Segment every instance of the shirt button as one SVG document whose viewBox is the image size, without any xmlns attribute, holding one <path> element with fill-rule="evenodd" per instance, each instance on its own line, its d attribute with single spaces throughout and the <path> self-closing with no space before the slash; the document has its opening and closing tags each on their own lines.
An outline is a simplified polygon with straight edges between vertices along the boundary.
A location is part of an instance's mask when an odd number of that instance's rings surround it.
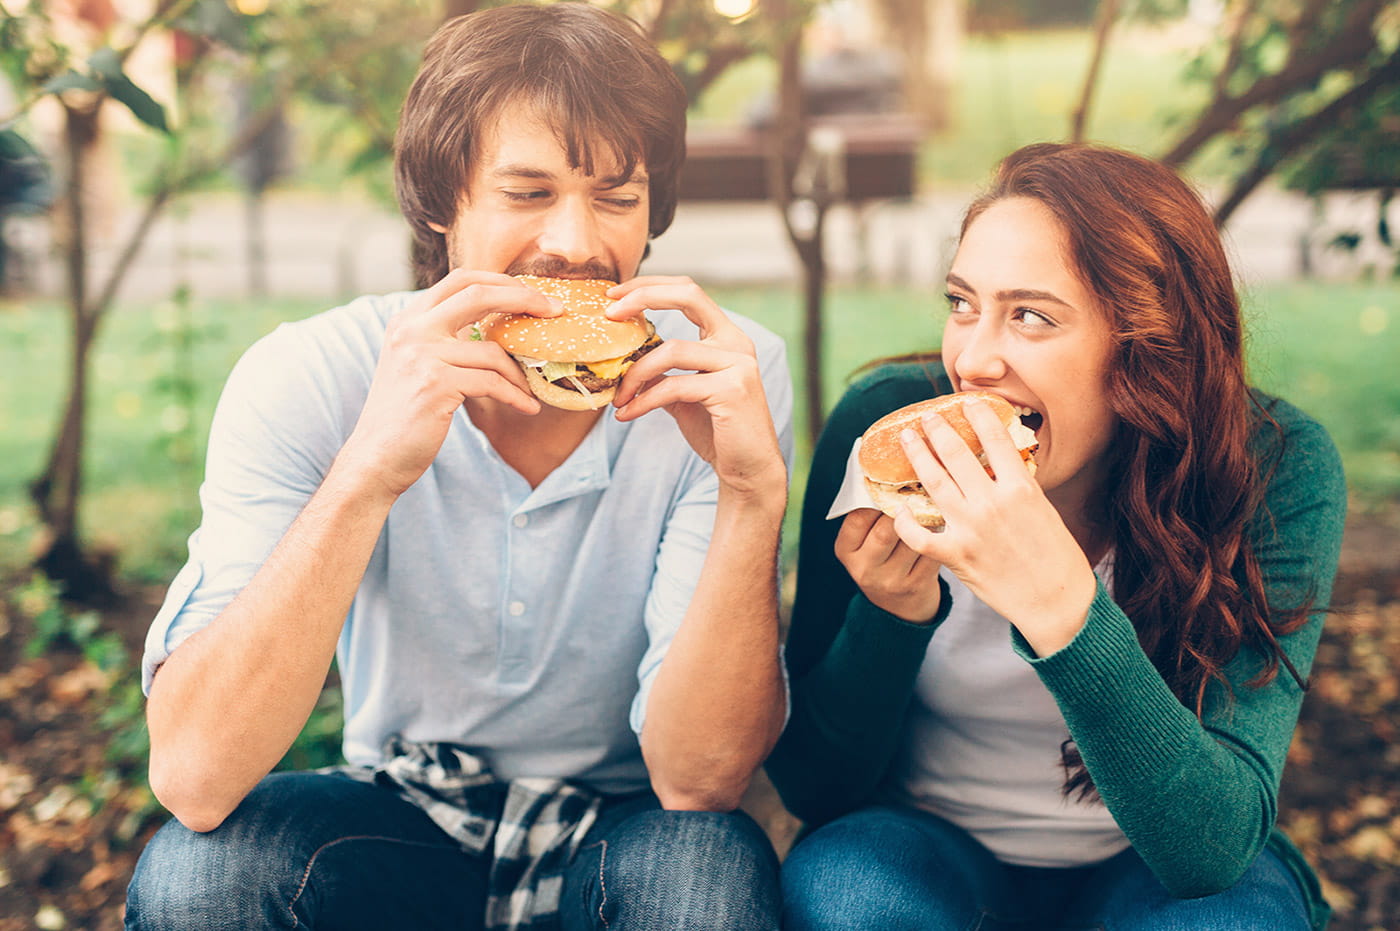
<svg viewBox="0 0 1400 931">
<path fill-rule="evenodd" d="M 524 514 L 518 514 L 514 516 L 513 521 L 514 526 L 518 528 L 524 528 L 529 522 L 528 516 Z"/>
<path fill-rule="evenodd" d="M 525 611 L 525 606 L 523 602 L 515 601 L 509 604 L 508 609 L 510 614 L 517 617 L 521 616 Z"/>
</svg>

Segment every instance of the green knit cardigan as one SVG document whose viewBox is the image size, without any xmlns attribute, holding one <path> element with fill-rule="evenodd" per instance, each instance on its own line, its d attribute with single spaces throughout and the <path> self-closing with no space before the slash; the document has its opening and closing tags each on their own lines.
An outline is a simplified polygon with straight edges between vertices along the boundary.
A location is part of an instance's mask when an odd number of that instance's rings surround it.
<svg viewBox="0 0 1400 931">
<path fill-rule="evenodd" d="M 1275 825 L 1278 786 L 1304 694 L 1284 668 L 1262 689 L 1246 685 L 1262 665 L 1254 650 L 1244 650 L 1225 667 L 1233 696 L 1216 685 L 1208 693 L 1202 720 L 1174 696 L 1139 644 L 1133 624 L 1100 585 L 1082 631 L 1063 649 L 1039 659 L 1012 627 L 1012 645 L 1053 694 L 1103 801 L 1131 843 L 1166 888 L 1179 897 L 1205 896 L 1230 887 L 1268 844 L 1296 875 L 1312 910 L 1314 928 L 1325 928 L 1329 913 L 1313 871 Z M 812 826 L 850 812 L 871 800 L 893 758 L 920 664 L 949 607 L 948 595 L 932 624 L 909 624 L 874 606 L 863 596 L 832 552 L 840 521 L 824 517 L 840 485 L 851 445 L 870 423 L 898 407 L 952 390 L 940 364 L 886 364 L 856 382 L 835 408 L 814 454 L 802 515 L 796 598 L 786 650 L 792 689 L 791 719 L 766 768 L 789 810 Z M 1263 508 L 1253 517 L 1250 534 L 1272 604 L 1327 606 L 1339 556 L 1347 499 L 1340 459 L 1324 428 L 1284 401 L 1256 395 L 1283 432 L 1262 425 L 1254 432 L 1253 449 L 1272 464 Z M 1280 641 L 1300 676 L 1309 672 L 1326 612 L 1318 609 L 1302 627 Z"/>
</svg>

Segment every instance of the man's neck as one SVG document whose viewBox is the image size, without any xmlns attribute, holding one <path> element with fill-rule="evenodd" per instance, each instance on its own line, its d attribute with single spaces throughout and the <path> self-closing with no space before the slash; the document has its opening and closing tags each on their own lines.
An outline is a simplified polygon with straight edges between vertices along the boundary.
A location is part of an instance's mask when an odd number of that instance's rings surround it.
<svg viewBox="0 0 1400 931">
<path fill-rule="evenodd" d="M 571 455 L 591 430 L 604 411 L 568 411 L 544 405 L 538 415 L 525 415 L 509 406 L 488 398 L 471 398 L 464 405 L 471 420 L 483 433 L 501 458 L 524 478 L 532 488 L 536 487 Z"/>
</svg>

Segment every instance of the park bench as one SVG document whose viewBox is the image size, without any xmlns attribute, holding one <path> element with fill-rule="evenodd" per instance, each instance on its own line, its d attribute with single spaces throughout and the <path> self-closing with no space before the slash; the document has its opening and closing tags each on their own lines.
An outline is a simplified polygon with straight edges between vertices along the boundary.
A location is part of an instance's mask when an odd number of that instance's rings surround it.
<svg viewBox="0 0 1400 931">
<path fill-rule="evenodd" d="M 811 118 L 809 128 L 809 148 L 812 158 L 829 162 L 818 170 L 830 173 L 834 199 L 859 206 L 870 201 L 909 198 L 915 191 L 916 158 L 924 130 L 912 115 L 895 112 L 863 114 L 830 114 Z M 766 200 L 771 197 L 768 158 L 770 139 L 768 131 L 758 125 L 720 128 L 694 127 L 687 134 L 687 158 L 679 180 L 679 194 L 682 201 L 723 201 Z"/>
<path fill-rule="evenodd" d="M 847 253 L 855 258 L 857 279 L 870 279 L 872 266 L 870 226 L 873 213 L 885 205 L 911 205 L 916 191 L 917 157 L 925 131 L 915 116 L 900 112 L 874 112 L 867 114 L 825 114 L 809 118 L 808 143 L 793 180 L 796 197 L 822 201 L 822 207 L 849 206 L 853 241 Z M 683 202 L 715 203 L 771 201 L 769 151 L 772 136 L 760 125 L 722 128 L 693 127 L 687 134 L 687 158 L 679 180 L 679 199 Z"/>
</svg>

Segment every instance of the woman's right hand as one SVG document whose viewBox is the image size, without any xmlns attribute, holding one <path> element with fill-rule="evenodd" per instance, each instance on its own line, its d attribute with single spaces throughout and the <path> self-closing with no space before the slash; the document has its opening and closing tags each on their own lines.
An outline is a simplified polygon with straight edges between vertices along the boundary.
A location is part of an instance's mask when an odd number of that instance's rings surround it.
<svg viewBox="0 0 1400 931">
<path fill-rule="evenodd" d="M 860 508 L 846 515 L 835 542 L 835 555 L 868 599 L 879 608 L 912 623 L 927 623 L 937 612 L 942 602 L 938 582 L 939 564 L 913 550 L 901 541 L 894 528 L 894 520 L 875 509 Z"/>
</svg>

